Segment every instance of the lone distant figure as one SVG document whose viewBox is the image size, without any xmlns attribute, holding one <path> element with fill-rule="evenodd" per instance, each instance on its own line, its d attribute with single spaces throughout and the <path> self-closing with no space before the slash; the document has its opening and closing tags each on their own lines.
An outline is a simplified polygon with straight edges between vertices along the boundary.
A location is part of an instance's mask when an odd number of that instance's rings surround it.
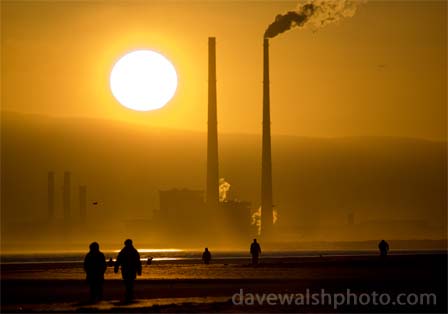
<svg viewBox="0 0 448 314">
<path fill-rule="evenodd" d="M 205 264 L 209 264 L 211 259 L 211 254 L 209 250 L 207 249 L 209 248 L 205 248 L 205 251 L 203 252 L 202 259 L 204 263 Z"/>
<path fill-rule="evenodd" d="M 85 257 L 84 262 L 84 271 L 85 269 L 87 283 L 89 284 L 90 290 L 90 301 L 95 302 L 101 300 L 102 296 L 103 287 L 104 279 L 104 274 L 107 267 L 105 257 L 103 253 L 99 249 L 99 244 L 96 242 L 94 242 L 89 245 L 90 250 Z"/>
<path fill-rule="evenodd" d="M 259 255 L 261 254 L 261 248 L 259 244 L 255 238 L 252 244 L 251 243 L 250 252 L 252 256 L 252 264 L 254 265 L 258 264 Z"/>
<path fill-rule="evenodd" d="M 121 266 L 122 277 L 124 281 L 126 290 L 125 295 L 125 302 L 130 303 L 133 298 L 133 290 L 134 282 L 138 273 L 140 276 L 142 272 L 142 267 L 139 252 L 133 247 L 132 240 L 128 239 L 124 243 L 125 247 L 119 253 L 115 263 L 114 272 L 118 274 L 119 267 Z"/>
<path fill-rule="evenodd" d="M 389 246 L 387 242 L 385 240 L 381 240 L 378 245 L 378 246 L 380 252 L 380 256 L 383 257 L 387 256 L 389 250 Z"/>
</svg>

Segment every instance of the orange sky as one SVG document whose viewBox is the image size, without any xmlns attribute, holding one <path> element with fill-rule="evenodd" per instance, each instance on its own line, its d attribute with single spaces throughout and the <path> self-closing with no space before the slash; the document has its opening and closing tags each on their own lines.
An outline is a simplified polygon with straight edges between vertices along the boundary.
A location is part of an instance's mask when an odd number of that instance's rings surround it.
<svg viewBox="0 0 448 314">
<path fill-rule="evenodd" d="M 1 41 L 2 109 L 24 112 L 69 116 L 83 116 L 143 123 L 149 126 L 201 130 L 206 128 L 207 76 L 207 36 L 217 36 L 217 51 L 219 130 L 223 132 L 261 133 L 262 75 L 262 33 L 277 14 L 294 9 L 296 2 L 258 1 L 89 1 L 59 2 L 1 1 Z M 372 1 L 361 5 L 355 16 L 315 32 L 296 29 L 271 40 L 271 76 L 272 132 L 304 136 L 331 136 L 386 135 L 446 139 L 447 69 L 446 52 L 447 1 L 399 1 L 387 2 Z M 171 60 L 177 69 L 179 77 L 179 87 L 174 99 L 163 109 L 146 113 L 134 112 L 119 105 L 110 92 L 108 82 L 111 67 L 120 56 L 138 47 L 158 50 Z"/>
</svg>

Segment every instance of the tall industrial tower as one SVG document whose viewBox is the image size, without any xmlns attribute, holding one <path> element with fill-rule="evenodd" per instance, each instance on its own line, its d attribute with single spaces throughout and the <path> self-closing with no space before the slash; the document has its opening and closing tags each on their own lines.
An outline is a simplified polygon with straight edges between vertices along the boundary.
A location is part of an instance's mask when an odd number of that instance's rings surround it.
<svg viewBox="0 0 448 314">
<path fill-rule="evenodd" d="M 209 211 L 217 212 L 219 204 L 219 179 L 218 156 L 217 116 L 217 102 L 216 79 L 216 41 L 215 37 L 209 37 L 208 42 L 208 62 L 209 60 L 208 69 L 208 121 L 207 144 L 207 171 L 206 194 L 206 205 Z"/>
<path fill-rule="evenodd" d="M 261 199 L 261 236 L 269 236 L 272 230 L 273 222 L 273 208 L 272 185 L 272 168 L 271 153 L 270 106 L 269 65 L 269 40 L 264 37 L 263 48 L 263 106 L 262 139 L 262 166 Z"/>
<path fill-rule="evenodd" d="M 87 187 L 84 185 L 80 185 L 79 188 L 79 194 L 80 218 L 81 222 L 85 222 L 86 221 L 87 213 Z"/>
<path fill-rule="evenodd" d="M 70 221 L 71 211 L 70 213 L 71 197 L 71 173 L 67 171 L 64 174 L 63 195 L 63 197 L 64 221 L 68 223 Z"/>
<path fill-rule="evenodd" d="M 53 171 L 49 171 L 51 172 L 48 172 L 48 196 L 47 194 L 48 201 L 47 206 L 48 204 L 48 219 L 49 221 L 53 221 L 55 217 L 55 174 Z"/>
</svg>

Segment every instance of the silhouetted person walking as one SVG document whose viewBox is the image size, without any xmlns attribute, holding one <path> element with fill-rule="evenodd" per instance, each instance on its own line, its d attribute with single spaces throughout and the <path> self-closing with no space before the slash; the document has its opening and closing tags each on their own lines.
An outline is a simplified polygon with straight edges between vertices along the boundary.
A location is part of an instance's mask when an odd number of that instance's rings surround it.
<svg viewBox="0 0 448 314">
<path fill-rule="evenodd" d="M 255 238 L 252 244 L 251 243 L 250 252 L 252 256 L 252 264 L 256 265 L 257 264 L 258 264 L 259 255 L 261 254 L 261 248 L 259 244 Z"/>
<path fill-rule="evenodd" d="M 95 302 L 102 299 L 102 295 L 104 279 L 104 274 L 107 267 L 105 257 L 103 253 L 99 249 L 99 244 L 96 242 L 94 242 L 89 245 L 90 250 L 87 254 L 84 260 L 84 269 L 86 273 L 86 278 L 90 288 L 90 301 Z"/>
<path fill-rule="evenodd" d="M 120 266 L 121 268 L 122 277 L 124 281 L 126 289 L 125 298 L 125 302 L 128 303 L 132 301 L 133 297 L 133 287 L 137 274 L 141 275 L 142 271 L 142 267 L 138 251 L 134 248 L 132 244 L 132 240 L 128 239 L 124 243 L 125 246 L 120 252 L 115 263 L 114 272 L 117 273 Z"/>
<path fill-rule="evenodd" d="M 380 256 L 383 257 L 387 256 L 389 250 L 389 246 L 387 242 L 385 240 L 381 240 L 379 244 L 378 243 L 378 247 L 380 251 Z"/>
<path fill-rule="evenodd" d="M 204 263 L 205 264 L 209 264 L 211 259 L 211 254 L 209 250 L 207 249 L 209 248 L 205 248 L 205 251 L 203 252 L 202 259 Z"/>
</svg>

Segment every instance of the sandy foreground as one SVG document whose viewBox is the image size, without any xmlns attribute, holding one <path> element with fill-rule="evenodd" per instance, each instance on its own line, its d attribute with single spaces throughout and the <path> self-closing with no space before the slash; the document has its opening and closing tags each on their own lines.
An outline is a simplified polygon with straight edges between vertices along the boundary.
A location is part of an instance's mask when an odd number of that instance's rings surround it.
<svg viewBox="0 0 448 314">
<path fill-rule="evenodd" d="M 248 265 L 246 261 L 216 260 L 210 265 L 202 265 L 198 261 L 180 262 L 158 262 L 151 265 L 145 265 L 142 276 L 136 281 L 135 290 L 136 301 L 131 304 L 123 304 L 124 287 L 119 274 L 114 274 L 112 268 L 108 268 L 104 288 L 104 300 L 96 304 L 88 304 L 88 287 L 84 280 L 84 274 L 80 263 L 38 264 L 3 264 L 1 270 L 1 312 L 8 312 L 415 312 L 447 312 L 447 254 L 422 254 L 420 255 L 392 255 L 383 260 L 376 256 L 345 256 L 275 259 L 264 259 L 260 265 L 255 267 Z M 391 300 L 387 305 L 372 304 L 372 296 L 368 304 L 342 304 L 337 306 L 326 299 L 325 303 L 313 304 L 303 298 L 299 303 L 282 304 L 277 300 L 276 304 L 268 304 L 262 294 L 286 294 L 291 295 L 317 293 L 321 293 L 323 288 L 324 293 L 346 295 L 348 290 L 356 295 L 376 293 L 380 294 L 387 293 Z M 436 299 L 436 304 L 424 304 L 414 297 L 409 300 L 416 304 L 397 305 L 395 301 L 398 295 L 403 293 L 409 295 L 434 294 Z"/>
</svg>

